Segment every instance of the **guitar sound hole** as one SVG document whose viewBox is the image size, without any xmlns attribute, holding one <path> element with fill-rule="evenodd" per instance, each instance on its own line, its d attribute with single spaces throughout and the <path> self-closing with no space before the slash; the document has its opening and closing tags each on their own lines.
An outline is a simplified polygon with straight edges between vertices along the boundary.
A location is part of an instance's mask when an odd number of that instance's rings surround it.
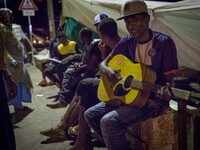
<svg viewBox="0 0 200 150">
<path fill-rule="evenodd" d="M 129 75 L 131 76 L 128 76 L 125 80 L 124 84 L 124 88 L 130 88 L 131 87 L 131 83 L 133 79 L 133 76 Z"/>
<path fill-rule="evenodd" d="M 124 89 L 122 84 L 118 84 L 115 89 L 114 91 L 114 95 L 117 96 L 124 96 L 128 94 L 130 90 L 127 90 L 127 91 Z"/>
</svg>

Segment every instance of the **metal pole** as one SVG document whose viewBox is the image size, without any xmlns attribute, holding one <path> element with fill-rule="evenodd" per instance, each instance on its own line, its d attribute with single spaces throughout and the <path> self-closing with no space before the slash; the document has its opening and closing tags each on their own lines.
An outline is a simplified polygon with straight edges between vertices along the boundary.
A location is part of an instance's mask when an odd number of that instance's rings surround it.
<svg viewBox="0 0 200 150">
<path fill-rule="evenodd" d="M 47 4 L 48 14 L 49 26 L 50 38 L 51 42 L 55 37 L 56 36 L 55 33 L 55 27 L 54 16 L 54 12 L 52 0 L 47 0 Z"/>
<path fill-rule="evenodd" d="M 200 143 L 199 145 L 200 137 L 200 116 L 198 113 L 196 116 L 195 114 L 194 121 L 194 150 L 200 150 Z"/>
<path fill-rule="evenodd" d="M 7 7 L 7 5 L 6 0 L 4 0 L 4 5 L 6 9 Z"/>
<path fill-rule="evenodd" d="M 28 18 L 29 29 L 30 39 L 31 46 L 32 58 L 32 64 L 35 65 L 34 56 L 33 48 L 32 37 L 32 31 L 31 18 L 29 15 Z"/>
<path fill-rule="evenodd" d="M 186 121 L 187 115 L 186 110 L 187 102 L 183 100 L 179 100 L 178 103 L 178 138 L 179 150 L 187 150 L 187 119 Z"/>
</svg>

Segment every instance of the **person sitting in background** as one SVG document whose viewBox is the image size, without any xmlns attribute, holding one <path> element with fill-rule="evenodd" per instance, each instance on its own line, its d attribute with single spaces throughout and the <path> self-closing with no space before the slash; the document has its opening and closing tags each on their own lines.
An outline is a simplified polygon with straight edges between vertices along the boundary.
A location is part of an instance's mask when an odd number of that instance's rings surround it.
<svg viewBox="0 0 200 150">
<path fill-rule="evenodd" d="M 152 31 L 149 27 L 150 16 L 148 13 L 147 6 L 145 2 L 141 0 L 128 0 L 123 4 L 122 11 L 123 16 L 117 19 L 124 19 L 129 34 L 120 40 L 109 56 L 100 64 L 100 71 L 110 80 L 104 82 L 109 84 L 109 81 L 111 82 L 113 87 L 116 85 L 120 90 L 116 91 L 118 93 L 112 93 L 115 97 L 115 94 L 119 95 L 106 102 L 101 102 L 86 110 L 84 115 L 87 122 L 96 134 L 105 142 L 107 149 L 112 150 L 128 150 L 130 149 L 125 136 L 126 128 L 149 118 L 156 117 L 164 113 L 169 106 L 170 96 L 169 90 L 166 86 L 166 83 L 173 85 L 173 74 L 178 71 L 178 63 L 176 49 L 174 42 L 170 37 L 156 31 Z M 153 70 L 156 76 L 155 82 L 163 87 L 156 92 L 151 94 L 144 90 L 141 90 L 135 101 L 134 96 L 130 95 L 129 96 L 134 99 L 129 104 L 119 99 L 121 95 L 125 100 L 127 91 L 132 90 L 129 84 L 130 81 L 125 82 L 125 85 L 118 83 L 120 76 L 123 81 L 123 76 L 121 74 L 125 68 L 120 68 L 121 72 L 114 69 L 112 65 L 108 66 L 114 57 L 118 58 L 115 63 L 119 66 L 122 63 L 126 63 L 124 57 L 129 59 L 132 66 L 130 69 L 134 71 L 135 67 L 134 63 L 139 63 L 145 67 L 146 79 L 149 77 L 153 81 L 152 75 L 148 75 L 147 66 Z M 129 79 L 132 81 L 131 74 Z M 114 89 L 110 89 L 109 91 L 114 91 Z M 124 88 L 120 88 L 122 85 Z"/>
<path fill-rule="evenodd" d="M 61 88 L 61 86 L 63 78 L 63 73 L 67 70 L 68 66 L 71 62 L 76 60 L 79 61 L 80 61 L 81 57 L 81 55 L 73 55 L 75 54 L 79 54 L 82 52 L 79 48 L 79 47 L 75 41 L 69 41 L 67 37 L 63 31 L 59 31 L 57 34 L 58 41 L 60 42 L 57 46 L 57 50 L 55 51 L 56 55 L 57 56 L 53 58 L 55 59 L 49 59 L 54 62 L 48 66 L 47 69 L 44 70 L 44 74 L 60 88 Z M 65 61 L 62 63 L 58 63 L 57 60 L 60 61 L 67 59 L 65 58 L 70 58 L 70 61 L 65 62 Z M 55 72 L 56 74 L 58 76 L 55 76 Z M 70 57 L 73 56 L 73 58 Z"/>
<path fill-rule="evenodd" d="M 43 80 L 36 84 L 39 86 L 43 86 L 42 87 L 49 85 L 54 85 L 54 84 L 50 79 L 49 84 L 47 81 L 45 73 L 44 73 L 47 68 L 50 71 L 48 72 L 56 73 L 53 68 L 55 67 L 55 64 L 54 64 L 49 60 L 48 59 L 46 60 L 42 63 L 41 64 L 41 69 Z M 58 37 L 54 38 L 50 44 L 49 49 L 48 47 L 49 53 L 49 57 L 52 58 L 56 58 L 57 45 L 58 47 L 59 43 L 59 42 L 57 38 Z"/>
<path fill-rule="evenodd" d="M 61 90 L 59 94 L 58 101 L 52 104 L 47 104 L 47 106 L 53 109 L 64 107 L 65 107 L 71 102 L 75 92 L 76 88 L 76 87 L 81 80 L 88 77 L 94 77 L 95 75 L 98 71 L 98 66 L 101 61 L 101 56 L 100 51 L 98 48 L 98 43 L 97 41 L 92 39 L 93 34 L 91 29 L 85 27 L 80 30 L 79 35 L 81 40 L 85 45 L 83 49 L 83 57 L 81 62 L 79 63 L 74 63 L 74 65 L 66 70 L 64 74 L 64 78 L 62 82 L 62 86 Z"/>
<path fill-rule="evenodd" d="M 24 118 L 24 113 L 30 112 L 33 110 L 25 106 L 23 106 L 22 102 L 24 102 L 31 103 L 32 101 L 31 89 L 33 88 L 32 82 L 28 71 L 25 64 L 24 63 L 24 51 L 22 43 L 19 41 L 16 35 L 12 30 L 13 14 L 11 10 L 6 8 L 2 8 L 1 7 L 0 12 L 4 17 L 1 21 L 1 23 L 5 25 L 12 32 L 7 32 L 3 35 L 7 38 L 5 38 L 5 47 L 12 59 L 12 61 L 6 62 L 7 67 L 9 72 L 10 72 L 11 76 L 16 83 L 17 85 L 18 93 L 16 97 L 10 102 L 14 107 L 15 114 L 16 118 L 16 120 L 21 120 L 23 116 Z"/>
</svg>

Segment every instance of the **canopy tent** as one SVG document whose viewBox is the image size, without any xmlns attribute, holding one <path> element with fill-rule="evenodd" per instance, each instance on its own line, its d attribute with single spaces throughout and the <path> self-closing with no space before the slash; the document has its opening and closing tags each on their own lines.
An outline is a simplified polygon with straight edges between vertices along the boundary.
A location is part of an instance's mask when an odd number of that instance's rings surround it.
<svg viewBox="0 0 200 150">
<path fill-rule="evenodd" d="M 149 1 L 145 1 L 147 4 L 149 13 L 151 16 L 150 25 L 151 29 L 164 33 L 171 36 L 175 42 L 177 49 L 178 56 L 179 62 L 179 66 L 183 66 L 200 71 L 200 29 L 199 31 L 200 23 L 200 0 L 188 0 L 174 3 L 165 2 Z M 107 13 L 110 17 L 115 19 L 119 17 L 122 4 L 127 0 L 62 0 L 62 17 L 71 17 L 79 21 L 84 25 L 89 27 L 95 31 L 95 27 L 93 25 L 93 19 L 97 14 L 102 12 Z M 118 26 L 120 35 L 124 35 L 128 34 L 125 25 L 123 21 L 117 21 Z"/>
<path fill-rule="evenodd" d="M 84 48 L 82 47 L 84 46 L 79 37 L 79 31 L 84 27 L 85 27 L 87 26 L 78 21 L 70 17 L 67 17 L 67 20 L 65 24 L 65 28 L 64 31 L 66 35 L 68 38 L 68 39 L 76 41 L 80 48 Z M 98 38 L 98 34 L 97 33 L 93 31 L 93 36 L 94 38 Z"/>
</svg>

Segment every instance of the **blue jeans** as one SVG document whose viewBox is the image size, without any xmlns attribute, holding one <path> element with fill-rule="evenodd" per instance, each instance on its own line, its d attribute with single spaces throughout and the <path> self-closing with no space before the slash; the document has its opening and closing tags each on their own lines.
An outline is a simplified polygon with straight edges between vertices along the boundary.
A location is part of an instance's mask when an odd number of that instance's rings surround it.
<svg viewBox="0 0 200 150">
<path fill-rule="evenodd" d="M 161 114 L 165 109 L 165 107 L 156 103 L 148 101 L 146 105 L 141 109 L 137 108 L 133 108 L 127 105 L 124 105 L 119 107 L 115 107 L 107 105 L 105 102 L 101 102 L 85 111 L 85 118 L 89 125 L 95 132 L 98 135 L 103 138 L 103 140 L 107 146 L 108 150 L 128 150 L 130 149 L 128 144 L 126 141 L 125 133 L 127 127 L 152 117 L 155 117 Z"/>
<path fill-rule="evenodd" d="M 80 106 L 81 106 L 87 109 L 91 107 L 100 102 L 98 98 L 97 97 L 97 90 L 99 82 L 99 79 L 95 78 L 88 78 L 81 80 L 78 85 L 77 88 L 76 93 L 81 97 L 80 102 Z"/>
</svg>

